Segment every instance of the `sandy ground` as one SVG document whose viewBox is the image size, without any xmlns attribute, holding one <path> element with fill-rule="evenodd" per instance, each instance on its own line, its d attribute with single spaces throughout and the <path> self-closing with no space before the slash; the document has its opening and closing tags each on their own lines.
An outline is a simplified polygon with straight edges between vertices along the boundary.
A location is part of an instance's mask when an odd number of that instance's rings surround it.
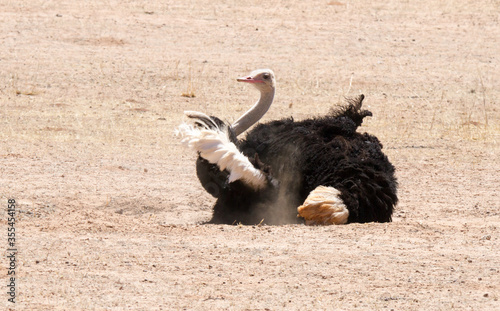
<svg viewBox="0 0 500 311">
<path fill-rule="evenodd" d="M 219 309 L 254 310 L 498 310 L 500 303 L 500 107 L 500 3 L 496 1 L 289 1 L 4 1 L 0 1 L 0 184 L 2 248 L 0 309 L 37 310 L 208 310 Z M 195 155 L 184 149 L 173 133 L 185 110 L 200 110 L 232 122 L 257 100 L 258 93 L 247 85 L 236 84 L 235 78 L 263 66 L 275 70 L 279 89 L 273 106 L 262 121 L 291 116 L 301 119 L 326 113 L 330 107 L 340 104 L 345 96 L 366 95 L 365 105 L 375 114 L 360 129 L 377 135 L 398 172 L 400 201 L 392 223 L 314 227 L 299 225 L 275 226 L 225 226 L 200 224 L 209 219 L 214 201 L 200 186 L 194 171 Z M 16 220 L 16 305 L 7 302 L 7 200 L 11 197 L 18 201 Z"/>
</svg>

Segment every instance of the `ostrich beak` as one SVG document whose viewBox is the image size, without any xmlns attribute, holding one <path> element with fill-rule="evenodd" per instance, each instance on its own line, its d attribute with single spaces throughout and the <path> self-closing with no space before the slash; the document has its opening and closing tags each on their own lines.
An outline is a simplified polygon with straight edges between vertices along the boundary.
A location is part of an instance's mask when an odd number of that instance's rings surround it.
<svg viewBox="0 0 500 311">
<path fill-rule="evenodd" d="M 238 83 L 239 82 L 256 83 L 263 83 L 264 81 L 260 79 L 255 79 L 253 76 L 249 75 L 249 76 L 237 78 Z"/>
</svg>

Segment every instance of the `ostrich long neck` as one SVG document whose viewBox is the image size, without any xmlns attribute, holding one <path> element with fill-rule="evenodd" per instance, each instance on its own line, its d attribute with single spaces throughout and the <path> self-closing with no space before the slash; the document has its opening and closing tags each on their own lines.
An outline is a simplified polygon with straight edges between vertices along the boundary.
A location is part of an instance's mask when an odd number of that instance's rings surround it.
<svg viewBox="0 0 500 311">
<path fill-rule="evenodd" d="M 267 112 L 273 101 L 275 90 L 275 88 L 267 92 L 262 92 L 259 100 L 244 114 L 236 121 L 230 126 L 237 136 L 246 131 L 250 127 L 262 118 L 265 113 Z"/>
</svg>

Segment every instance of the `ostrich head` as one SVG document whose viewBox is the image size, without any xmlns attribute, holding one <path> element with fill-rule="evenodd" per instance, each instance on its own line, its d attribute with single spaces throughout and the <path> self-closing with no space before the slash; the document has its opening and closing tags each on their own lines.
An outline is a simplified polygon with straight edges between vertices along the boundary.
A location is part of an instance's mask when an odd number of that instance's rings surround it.
<svg viewBox="0 0 500 311">
<path fill-rule="evenodd" d="M 273 101 L 275 92 L 276 82 L 274 72 L 269 69 L 259 69 L 250 73 L 250 75 L 236 79 L 239 82 L 243 82 L 250 83 L 260 91 L 260 98 L 254 106 L 252 107 L 236 121 L 230 126 L 237 136 L 245 131 L 254 124 L 261 119 L 263 115 L 267 112 Z"/>
<path fill-rule="evenodd" d="M 238 82 L 245 82 L 253 84 L 260 92 L 266 93 L 270 92 L 274 90 L 276 85 L 275 76 L 273 71 L 269 69 L 259 69 L 250 73 L 250 75 L 243 77 L 237 79 Z"/>
</svg>

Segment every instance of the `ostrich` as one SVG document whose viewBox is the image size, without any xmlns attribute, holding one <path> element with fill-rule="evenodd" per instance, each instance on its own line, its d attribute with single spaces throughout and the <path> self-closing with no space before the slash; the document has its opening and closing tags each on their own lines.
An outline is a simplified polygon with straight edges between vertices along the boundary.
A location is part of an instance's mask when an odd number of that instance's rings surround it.
<svg viewBox="0 0 500 311">
<path fill-rule="evenodd" d="M 183 137 L 182 142 L 198 153 L 196 168 L 198 177 L 204 189 L 217 199 L 209 223 L 220 224 L 268 224 L 305 223 L 311 225 L 325 225 L 358 222 L 390 222 L 393 210 L 397 202 L 395 169 L 381 149 L 382 145 L 377 138 L 369 134 L 356 132 L 364 117 L 372 115 L 370 111 L 361 110 L 364 95 L 349 100 L 345 107 L 334 109 L 325 116 L 299 121 L 289 118 L 258 124 L 241 141 L 237 138 L 259 120 L 267 112 L 273 101 L 276 85 L 274 72 L 268 69 L 260 69 L 236 81 L 250 83 L 260 91 L 260 100 L 230 126 L 218 118 L 198 112 L 186 111 L 185 115 L 194 120 L 194 125 L 182 123 L 176 132 Z"/>
</svg>

